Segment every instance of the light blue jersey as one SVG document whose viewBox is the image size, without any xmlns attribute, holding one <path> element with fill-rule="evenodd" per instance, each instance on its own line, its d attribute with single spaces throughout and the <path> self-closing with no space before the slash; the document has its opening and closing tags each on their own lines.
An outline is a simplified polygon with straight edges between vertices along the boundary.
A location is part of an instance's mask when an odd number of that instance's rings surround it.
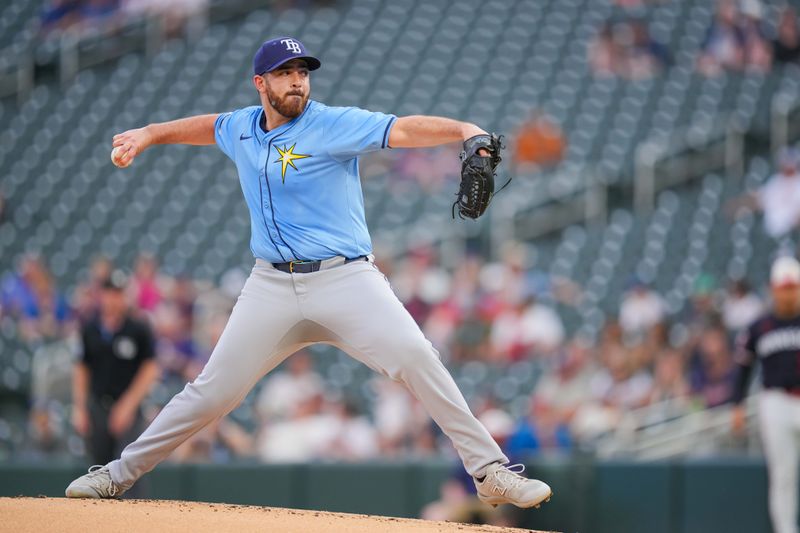
<svg viewBox="0 0 800 533">
<path fill-rule="evenodd" d="M 278 128 L 265 132 L 260 125 L 263 109 L 259 106 L 253 106 L 220 115 L 215 123 L 215 140 L 220 149 L 236 164 L 243 193 L 250 212 L 251 224 L 251 249 L 255 257 L 274 263 L 295 260 L 321 260 L 336 256 L 352 258 L 371 253 L 372 247 L 365 219 L 363 199 L 358 167 L 358 155 L 388 147 L 388 134 L 397 117 L 352 107 L 332 107 L 310 100 L 301 115 Z"/>
</svg>

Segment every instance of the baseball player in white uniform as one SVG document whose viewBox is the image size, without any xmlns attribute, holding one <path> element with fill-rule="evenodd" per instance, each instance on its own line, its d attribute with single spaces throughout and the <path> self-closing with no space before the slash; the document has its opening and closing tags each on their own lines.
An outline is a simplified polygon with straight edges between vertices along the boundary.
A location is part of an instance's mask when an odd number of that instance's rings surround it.
<svg viewBox="0 0 800 533">
<path fill-rule="evenodd" d="M 742 333 L 737 342 L 737 361 L 740 370 L 734 393 L 734 430 L 741 433 L 745 424 L 745 411 L 742 403 L 747 391 L 749 379 L 756 361 L 760 363 L 763 389 L 760 395 L 758 407 L 760 431 L 769 474 L 769 509 L 773 528 L 776 533 L 797 533 L 798 485 L 798 468 L 800 460 L 800 264 L 795 258 L 786 256 L 777 259 L 772 266 L 770 280 L 773 301 L 771 310 Z"/>
<path fill-rule="evenodd" d="M 373 261 L 370 238 L 366 227 L 357 156 L 379 149 L 425 147 L 460 141 L 487 134 L 475 125 L 440 117 L 420 116 L 400 117 L 353 108 L 330 107 L 310 99 L 309 72 L 320 67 L 319 60 L 309 55 L 300 41 L 286 37 L 266 41 L 255 54 L 253 82 L 261 104 L 221 114 L 197 116 L 126 131 L 114 137 L 112 158 L 118 166 L 127 166 L 151 144 L 217 145 L 235 163 L 251 220 L 251 248 L 256 262 L 221 337 L 202 373 L 174 397 L 136 441 L 125 448 L 119 459 L 90 469 L 89 473 L 73 481 L 66 490 L 67 497 L 107 498 L 121 495 L 190 436 L 235 408 L 259 379 L 300 348 L 319 342 L 330 343 L 387 377 L 404 383 L 453 443 L 467 471 L 474 479 L 480 500 L 493 505 L 508 503 L 527 509 L 551 498 L 548 484 L 521 476 L 522 465 L 506 466 L 508 459 L 474 415 L 433 347 L 395 295 Z"/>
</svg>

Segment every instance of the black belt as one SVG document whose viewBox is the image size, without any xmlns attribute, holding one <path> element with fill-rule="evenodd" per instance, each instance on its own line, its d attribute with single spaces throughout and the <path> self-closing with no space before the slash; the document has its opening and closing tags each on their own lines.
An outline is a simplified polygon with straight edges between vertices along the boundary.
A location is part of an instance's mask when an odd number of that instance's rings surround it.
<svg viewBox="0 0 800 533">
<path fill-rule="evenodd" d="M 320 271 L 324 262 L 325 261 L 320 260 L 295 260 L 290 262 L 280 263 L 272 263 L 272 266 L 276 269 L 288 273 L 310 273 Z M 364 255 L 353 258 L 345 258 L 343 264 L 360 261 L 367 261 L 368 257 Z"/>
</svg>

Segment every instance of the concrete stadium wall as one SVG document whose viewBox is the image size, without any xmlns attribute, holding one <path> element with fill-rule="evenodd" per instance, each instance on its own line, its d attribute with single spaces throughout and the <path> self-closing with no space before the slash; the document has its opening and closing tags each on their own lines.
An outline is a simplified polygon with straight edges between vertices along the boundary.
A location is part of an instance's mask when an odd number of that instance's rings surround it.
<svg viewBox="0 0 800 533">
<path fill-rule="evenodd" d="M 522 527 L 567 532 L 596 533 L 663 533 L 770 532 L 766 501 L 767 479 L 763 461 L 756 459 L 716 459 L 646 463 L 567 460 L 545 460 L 528 465 L 529 472 L 551 484 L 555 494 L 552 501 L 538 510 L 519 511 Z M 219 465 L 162 465 L 141 480 L 147 497 L 259 505 L 408 517 L 416 517 L 423 505 L 437 498 L 439 486 L 453 471 L 455 465 L 439 462 L 400 462 L 396 463 L 279 465 L 247 464 Z M 64 487 L 85 468 L 73 464 L 2 464 L 0 468 L 0 496 L 63 496 Z"/>
</svg>

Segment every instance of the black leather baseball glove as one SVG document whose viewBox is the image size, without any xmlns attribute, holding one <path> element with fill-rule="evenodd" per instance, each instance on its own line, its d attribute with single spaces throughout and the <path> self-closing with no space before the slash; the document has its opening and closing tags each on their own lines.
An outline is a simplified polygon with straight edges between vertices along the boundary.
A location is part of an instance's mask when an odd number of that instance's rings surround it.
<svg viewBox="0 0 800 533">
<path fill-rule="evenodd" d="M 452 215 L 454 219 L 457 207 L 460 218 L 466 218 L 477 219 L 486 211 L 495 193 L 495 171 L 501 160 L 500 152 L 504 147 L 502 143 L 502 137 L 495 134 L 479 134 L 464 141 L 463 150 L 460 155 L 462 165 L 460 185 L 456 200 L 452 208 Z M 488 152 L 489 156 L 482 156 L 477 152 L 483 148 Z M 502 188 L 506 186 L 508 182 Z"/>
</svg>

